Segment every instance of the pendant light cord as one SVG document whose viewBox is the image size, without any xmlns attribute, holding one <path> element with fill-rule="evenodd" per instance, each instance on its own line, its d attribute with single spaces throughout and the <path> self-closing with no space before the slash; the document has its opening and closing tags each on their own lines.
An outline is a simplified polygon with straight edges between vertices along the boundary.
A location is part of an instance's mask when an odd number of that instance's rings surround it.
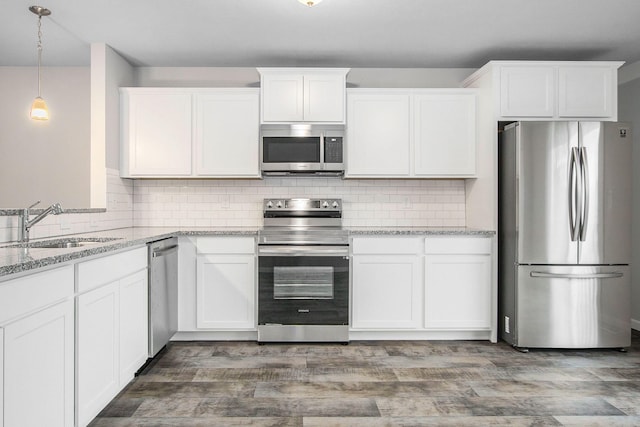
<svg viewBox="0 0 640 427">
<path fill-rule="evenodd" d="M 41 21 L 42 15 L 39 15 L 38 20 L 38 41 L 37 45 L 38 55 L 38 97 L 42 96 L 41 95 L 41 67 L 42 45 L 42 38 Z"/>
</svg>

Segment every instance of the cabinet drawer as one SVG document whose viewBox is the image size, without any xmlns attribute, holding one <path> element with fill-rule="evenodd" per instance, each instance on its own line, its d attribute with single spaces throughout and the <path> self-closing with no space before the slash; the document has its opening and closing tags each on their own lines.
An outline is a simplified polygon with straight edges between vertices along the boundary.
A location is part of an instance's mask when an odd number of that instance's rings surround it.
<svg viewBox="0 0 640 427">
<path fill-rule="evenodd" d="M 10 319 L 16 318 L 32 311 L 72 296 L 74 285 L 74 277 L 73 266 L 69 265 L 64 267 L 15 279 L 0 283 L 0 325 Z"/>
<path fill-rule="evenodd" d="M 492 239 L 483 237 L 429 237 L 425 239 L 425 254 L 491 254 L 492 245 L 491 243 Z"/>
<path fill-rule="evenodd" d="M 101 285 L 115 281 L 139 270 L 147 268 L 148 262 L 148 255 L 147 246 L 137 249 L 112 255 L 108 255 L 97 259 L 77 264 L 77 292 L 83 292 Z"/>
<path fill-rule="evenodd" d="M 207 237 L 205 238 L 198 238 L 196 244 L 198 253 L 205 254 L 253 254 L 256 252 L 255 241 L 254 237 Z"/>
<path fill-rule="evenodd" d="M 415 238 L 379 237 L 381 238 L 354 238 L 352 244 L 353 254 L 416 254 L 421 252 L 420 247 L 421 238 Z"/>
</svg>

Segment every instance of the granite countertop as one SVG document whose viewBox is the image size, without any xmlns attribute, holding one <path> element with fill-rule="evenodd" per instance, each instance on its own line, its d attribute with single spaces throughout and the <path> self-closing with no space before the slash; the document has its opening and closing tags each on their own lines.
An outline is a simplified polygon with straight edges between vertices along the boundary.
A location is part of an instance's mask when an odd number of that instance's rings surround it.
<svg viewBox="0 0 640 427">
<path fill-rule="evenodd" d="M 344 227 L 353 236 L 382 235 L 406 235 L 429 236 L 445 235 L 450 236 L 454 235 L 477 236 L 493 236 L 497 233 L 494 231 L 461 227 L 457 228 L 433 227 L 380 227 L 366 226 L 364 227 Z"/>
<path fill-rule="evenodd" d="M 41 239 L 31 239 L 32 243 L 44 240 L 51 241 L 66 239 L 76 239 L 80 240 L 88 238 L 99 240 L 117 238 L 117 240 L 109 240 L 98 242 L 87 243 L 82 246 L 70 248 L 36 248 L 11 247 L 16 242 L 0 243 L 0 279 L 4 276 L 56 264 L 62 263 L 130 247 L 141 246 L 154 241 L 169 237 L 178 236 L 253 235 L 257 235 L 258 228 L 201 228 L 155 227 L 134 227 L 71 235 L 52 237 Z"/>
<path fill-rule="evenodd" d="M 6 276 L 56 264 L 62 263 L 131 247 L 142 246 L 154 241 L 175 236 L 221 236 L 225 235 L 256 236 L 260 228 L 252 227 L 240 227 L 192 228 L 170 227 L 133 227 L 127 228 L 31 240 L 35 242 L 44 240 L 51 241 L 66 239 L 88 239 L 103 240 L 84 243 L 82 246 L 70 248 L 59 248 L 15 247 L 15 242 L 0 243 L 0 280 Z M 495 235 L 495 231 L 480 230 L 464 228 L 412 227 L 345 227 L 351 236 L 380 235 L 450 235 L 491 236 Z"/>
</svg>

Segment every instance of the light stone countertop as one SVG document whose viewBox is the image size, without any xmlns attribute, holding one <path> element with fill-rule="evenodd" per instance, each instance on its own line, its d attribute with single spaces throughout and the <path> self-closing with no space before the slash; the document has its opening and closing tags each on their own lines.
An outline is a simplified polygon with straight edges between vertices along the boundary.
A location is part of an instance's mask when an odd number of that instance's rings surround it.
<svg viewBox="0 0 640 427">
<path fill-rule="evenodd" d="M 31 240 L 35 242 L 44 240 L 53 241 L 64 239 L 83 238 L 108 239 L 117 238 L 117 240 L 107 240 L 99 242 L 88 243 L 78 247 L 70 248 L 36 248 L 10 247 L 16 242 L 0 243 L 0 281 L 12 278 L 7 276 L 57 264 L 63 263 L 123 249 L 146 245 L 148 243 L 165 238 L 177 236 L 257 236 L 260 229 L 255 227 L 221 227 L 199 228 L 177 227 L 134 227 L 96 232 L 44 238 Z M 414 227 L 345 227 L 351 236 L 378 236 L 389 235 L 398 236 L 402 235 L 411 236 L 444 235 L 490 236 L 496 235 L 494 231 L 481 230 L 462 228 Z"/>
</svg>

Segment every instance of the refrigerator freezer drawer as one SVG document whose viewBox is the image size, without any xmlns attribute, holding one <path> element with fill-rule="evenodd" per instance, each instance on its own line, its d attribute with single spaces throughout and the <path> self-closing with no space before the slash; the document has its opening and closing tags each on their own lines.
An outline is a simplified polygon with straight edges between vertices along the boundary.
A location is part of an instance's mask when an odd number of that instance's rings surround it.
<svg viewBox="0 0 640 427">
<path fill-rule="evenodd" d="M 517 331 L 514 345 L 521 347 L 556 348 L 595 348 L 626 347 L 630 346 L 631 331 L 630 318 L 630 275 L 628 266 L 519 266 L 518 273 L 516 304 L 516 325 Z"/>
</svg>

